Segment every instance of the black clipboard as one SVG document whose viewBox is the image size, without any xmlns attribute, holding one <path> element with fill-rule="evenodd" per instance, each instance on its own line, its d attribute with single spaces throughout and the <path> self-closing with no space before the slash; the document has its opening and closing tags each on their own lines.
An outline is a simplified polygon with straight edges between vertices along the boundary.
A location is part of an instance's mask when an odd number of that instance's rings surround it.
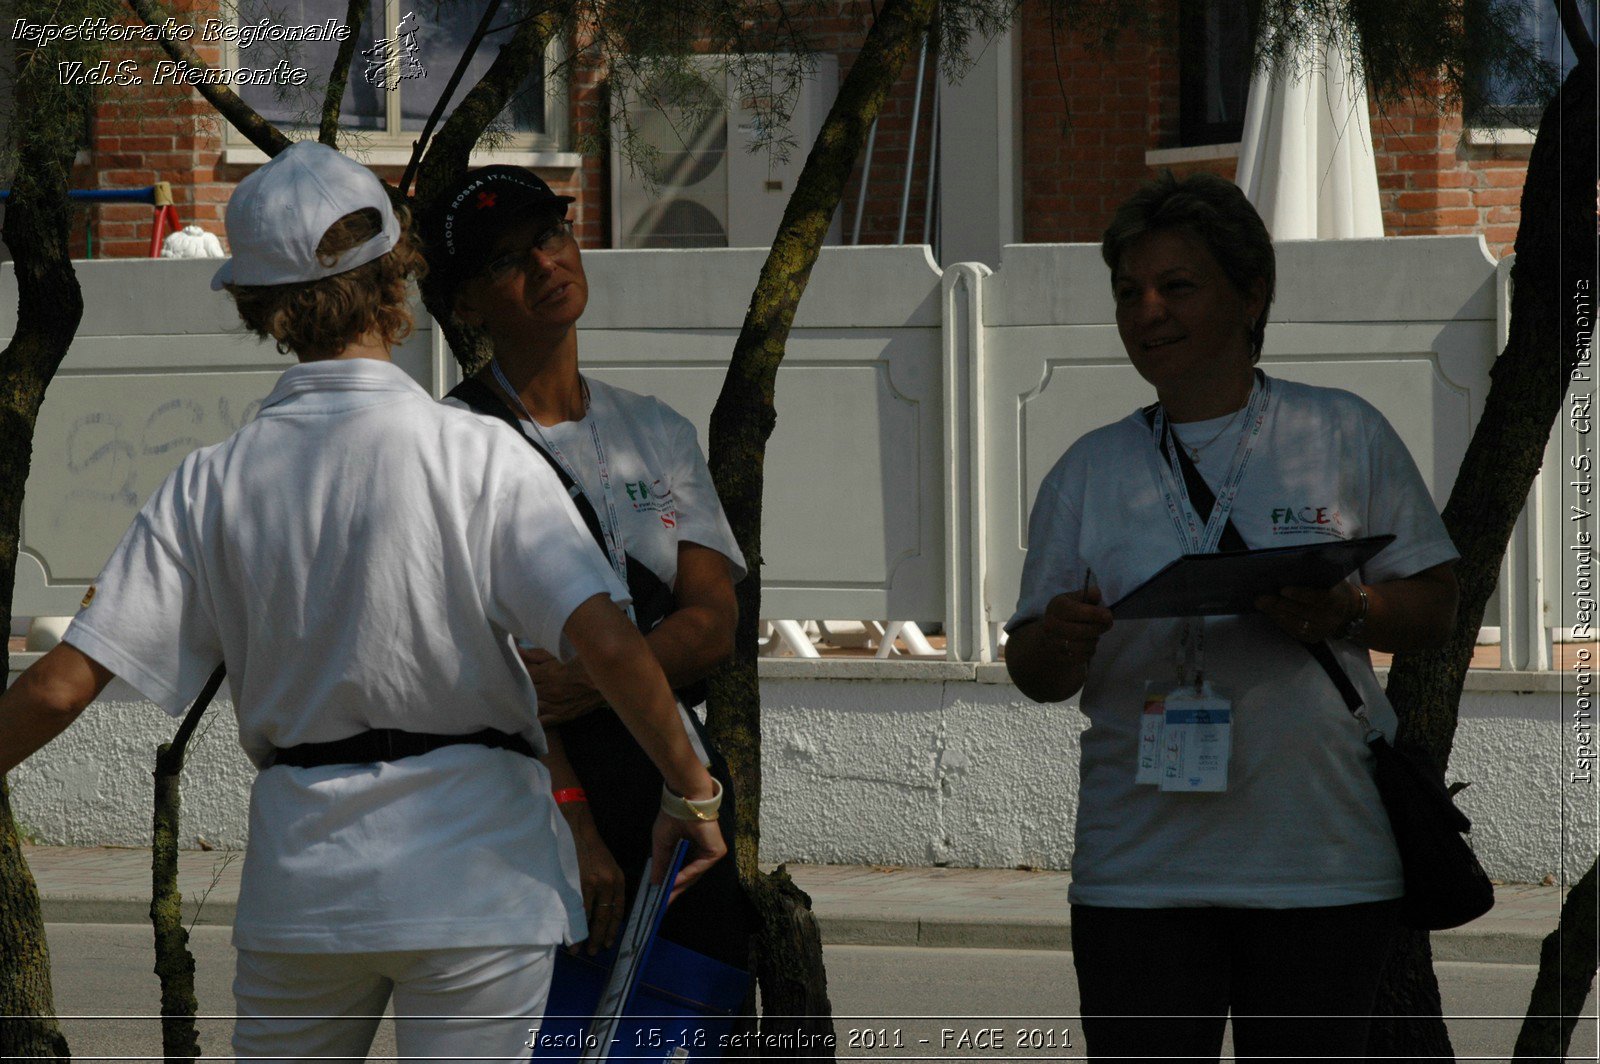
<svg viewBox="0 0 1600 1064">
<path fill-rule="evenodd" d="M 1346 540 L 1337 540 L 1275 548 L 1204 554 L 1187 554 L 1174 561 L 1109 607 L 1116 619 L 1236 615 L 1256 612 L 1255 599 L 1289 586 L 1323 588 L 1337 583 L 1393 542 L 1396 536 L 1389 534 Z"/>
</svg>

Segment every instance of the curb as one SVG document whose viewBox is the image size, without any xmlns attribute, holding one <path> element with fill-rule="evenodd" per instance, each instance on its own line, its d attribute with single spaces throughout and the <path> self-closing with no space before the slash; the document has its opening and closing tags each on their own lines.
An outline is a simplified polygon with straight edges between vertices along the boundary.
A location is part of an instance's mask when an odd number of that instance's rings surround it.
<svg viewBox="0 0 1600 1064">
<path fill-rule="evenodd" d="M 981 921 L 937 918 L 899 917 L 859 914 L 817 915 L 824 945 L 851 946 L 1071 951 L 1070 924 L 1065 919 Z M 1532 934 L 1465 928 L 1432 935 L 1432 952 L 1435 961 L 1537 965 L 1542 939 Z M 148 924 L 148 903 L 131 899 L 56 896 L 41 899 L 44 923 Z M 183 904 L 185 926 L 232 926 L 237 904 L 231 900 L 208 900 L 202 903 L 186 897 Z"/>
<path fill-rule="evenodd" d="M 43 923 L 150 924 L 149 901 L 96 897 L 66 897 L 54 896 L 40 899 Z M 233 926 L 237 908 L 234 901 L 208 900 L 202 903 L 185 895 L 182 906 L 184 926 Z"/>
</svg>

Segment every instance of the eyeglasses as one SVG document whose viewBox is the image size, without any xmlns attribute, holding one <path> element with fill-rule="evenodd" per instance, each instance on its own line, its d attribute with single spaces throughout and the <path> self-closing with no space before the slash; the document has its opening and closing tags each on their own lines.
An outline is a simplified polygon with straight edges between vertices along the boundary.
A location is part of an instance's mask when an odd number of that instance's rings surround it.
<svg viewBox="0 0 1600 1064">
<path fill-rule="evenodd" d="M 573 222 L 563 219 L 536 235 L 528 244 L 493 258 L 479 274 L 491 283 L 497 284 L 506 280 L 526 263 L 531 252 L 535 250 L 547 256 L 559 254 L 573 244 Z"/>
</svg>

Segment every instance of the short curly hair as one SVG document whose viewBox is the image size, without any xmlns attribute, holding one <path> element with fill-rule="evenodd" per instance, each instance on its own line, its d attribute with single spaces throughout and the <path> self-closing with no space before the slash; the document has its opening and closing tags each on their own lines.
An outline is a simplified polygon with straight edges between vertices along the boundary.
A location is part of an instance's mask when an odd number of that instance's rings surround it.
<svg viewBox="0 0 1600 1064">
<path fill-rule="evenodd" d="M 427 267 L 405 207 L 398 208 L 402 234 L 396 246 L 381 257 L 348 271 L 314 281 L 262 286 L 226 284 L 245 326 L 261 338 L 274 340 L 279 353 L 332 358 L 363 336 L 375 333 L 389 346 L 402 342 L 413 330 L 408 279 L 423 276 Z M 332 265 L 342 253 L 381 233 L 384 221 L 378 209 L 369 207 L 342 217 L 328 229 L 317 246 L 317 258 L 326 265 Z"/>
<path fill-rule="evenodd" d="M 1150 232 L 1180 230 L 1197 239 L 1213 255 L 1237 292 L 1247 294 L 1258 281 L 1264 284 L 1265 302 L 1250 336 L 1252 361 L 1260 360 L 1268 315 L 1275 293 L 1276 267 L 1271 237 L 1258 212 L 1237 185 L 1213 174 L 1201 172 L 1179 179 L 1166 169 L 1120 204 L 1103 236 L 1101 253 L 1114 278 L 1123 254 L 1136 240 Z"/>
</svg>

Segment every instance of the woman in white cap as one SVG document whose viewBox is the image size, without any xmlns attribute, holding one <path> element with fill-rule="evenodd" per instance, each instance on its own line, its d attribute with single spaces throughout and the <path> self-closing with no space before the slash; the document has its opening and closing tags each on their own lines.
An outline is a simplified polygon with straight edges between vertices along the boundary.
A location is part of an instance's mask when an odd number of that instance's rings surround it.
<svg viewBox="0 0 1600 1064">
<path fill-rule="evenodd" d="M 665 403 L 584 375 L 579 367 L 577 324 L 589 301 L 588 280 L 566 210 L 571 198 L 557 195 L 533 172 L 510 165 L 470 170 L 435 198 L 423 222 L 432 285 L 462 322 L 485 331 L 494 345 L 491 365 L 452 392 L 452 400 L 500 417 L 523 432 L 527 463 L 558 468 L 573 487 L 594 539 L 592 550 L 629 586 L 635 620 L 677 693 L 684 732 L 714 776 L 727 786 L 727 769 L 691 709 L 705 699 L 704 677 L 732 653 L 736 609 L 733 586 L 744 574 L 743 558 L 715 491 L 692 424 Z M 558 802 L 575 834 L 594 949 L 612 943 L 645 859 L 658 773 L 607 706 L 609 700 L 582 664 L 555 662 L 546 643 L 524 653 L 540 697 L 541 717 L 552 739 L 551 769 Z M 731 862 L 724 862 L 671 907 L 662 925 L 663 937 L 736 967 L 746 968 L 753 915 Z M 731 793 L 721 823 L 730 846 L 734 825 Z"/>
<path fill-rule="evenodd" d="M 647 647 L 617 604 L 627 598 L 552 473 L 526 461 L 525 444 L 500 423 L 437 404 L 388 357 L 410 328 L 406 289 L 421 257 L 372 172 L 314 142 L 291 147 L 237 186 L 226 219 L 234 253 L 212 284 L 229 289 L 247 326 L 298 356 L 251 422 L 221 444 L 192 453 L 156 491 L 121 542 L 66 636 L 0 699 L 0 770 L 9 769 L 69 725 L 115 674 L 176 716 L 220 662 L 226 667 L 243 747 L 260 770 L 251 793 L 250 834 L 233 941 L 238 948 L 236 1053 L 253 1059 L 362 1058 L 392 995 L 399 1053 L 411 1059 L 524 1059 L 547 993 L 555 946 L 585 937 L 571 840 L 552 800 L 533 689 L 513 646 L 518 636 L 584 661 L 667 780 L 653 834 L 659 859 L 679 837 L 692 841 L 691 880 L 726 851 L 715 823 L 719 790 L 685 740 L 671 692 Z"/>
</svg>

